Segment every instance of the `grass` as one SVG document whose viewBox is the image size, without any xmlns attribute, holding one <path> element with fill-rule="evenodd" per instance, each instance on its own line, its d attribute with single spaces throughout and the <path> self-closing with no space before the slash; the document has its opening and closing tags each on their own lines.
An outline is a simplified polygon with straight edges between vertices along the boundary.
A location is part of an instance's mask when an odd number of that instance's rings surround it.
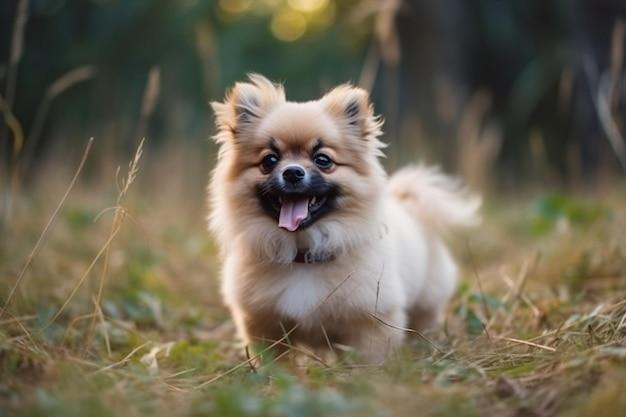
<svg viewBox="0 0 626 417">
<path fill-rule="evenodd" d="M 220 304 L 216 247 L 204 227 L 204 165 L 195 152 L 178 155 L 174 170 L 159 154 L 148 154 L 117 176 L 128 179 L 116 189 L 113 173 L 98 178 L 93 168 L 76 184 L 48 229 L 0 320 L 0 416 L 305 416 L 623 416 L 626 409 L 626 278 L 626 195 L 613 188 L 590 197 L 542 192 L 515 198 L 491 197 L 485 209 L 486 225 L 455 240 L 455 250 L 463 267 L 462 282 L 450 306 L 445 328 L 426 335 L 435 346 L 411 337 L 397 357 L 383 367 L 362 367 L 349 357 L 328 366 L 303 355 L 298 361 L 279 365 L 268 360 L 260 369 L 248 365 L 244 348 L 237 342 L 228 313 Z M 68 163 L 42 167 L 43 176 L 17 197 L 10 232 L 0 240 L 0 301 L 6 301 L 50 216 L 73 176 Z M 137 174 L 137 163 L 144 164 L 136 180 L 127 180 Z"/>
</svg>

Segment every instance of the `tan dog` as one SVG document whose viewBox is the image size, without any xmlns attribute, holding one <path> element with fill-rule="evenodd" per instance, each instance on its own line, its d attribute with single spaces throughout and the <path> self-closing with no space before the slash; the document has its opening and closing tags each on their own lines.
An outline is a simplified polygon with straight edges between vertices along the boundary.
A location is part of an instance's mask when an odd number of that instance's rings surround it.
<svg viewBox="0 0 626 417">
<path fill-rule="evenodd" d="M 287 341 L 322 349 L 338 344 L 353 346 L 368 362 L 381 363 L 403 340 L 405 327 L 423 328 L 441 322 L 447 302 L 455 289 L 457 268 L 440 235 L 451 226 L 465 226 L 477 223 L 480 199 L 467 194 L 456 181 L 432 168 L 420 167 L 404 168 L 389 179 L 378 159 L 382 156 L 381 121 L 374 114 L 366 92 L 349 85 L 339 86 L 318 100 L 300 103 L 286 101 L 283 88 L 258 75 L 251 75 L 249 82 L 237 83 L 222 103 L 213 103 L 218 131 L 215 138 L 220 147 L 218 162 L 210 186 L 211 215 L 210 226 L 219 241 L 224 262 L 222 286 L 224 300 L 232 312 L 239 333 L 245 342 Z M 284 343 L 277 343 L 275 348 L 280 352 Z"/>
</svg>

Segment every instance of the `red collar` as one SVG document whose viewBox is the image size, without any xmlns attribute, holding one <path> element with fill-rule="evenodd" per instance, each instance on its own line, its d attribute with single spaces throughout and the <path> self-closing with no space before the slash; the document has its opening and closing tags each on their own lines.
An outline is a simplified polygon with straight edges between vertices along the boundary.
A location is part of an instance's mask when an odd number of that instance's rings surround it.
<svg viewBox="0 0 626 417">
<path fill-rule="evenodd" d="M 293 261 L 294 263 L 305 264 L 312 264 L 327 263 L 331 262 L 335 260 L 335 256 L 331 253 L 323 253 L 315 256 L 309 251 L 299 250 L 296 255 Z"/>
</svg>

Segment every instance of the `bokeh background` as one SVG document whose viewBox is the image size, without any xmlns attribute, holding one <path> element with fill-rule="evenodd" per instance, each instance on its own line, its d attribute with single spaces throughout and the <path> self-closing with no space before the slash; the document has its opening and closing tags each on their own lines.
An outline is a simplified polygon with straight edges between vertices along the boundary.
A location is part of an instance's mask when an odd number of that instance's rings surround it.
<svg viewBox="0 0 626 417">
<path fill-rule="evenodd" d="M 38 417 L 129 416 L 312 417 L 325 416 L 538 416 L 623 417 L 626 404 L 626 188 L 623 180 L 626 163 L 626 83 L 625 74 L 626 0 L 0 0 L 0 414 Z M 206 229 L 206 185 L 217 155 L 210 101 L 222 99 L 228 87 L 253 71 L 285 84 L 290 100 L 312 100 L 339 83 L 350 82 L 369 90 L 377 112 L 385 118 L 386 166 L 391 172 L 404 163 L 428 162 L 460 176 L 485 197 L 482 226 L 453 235 L 449 242 L 461 269 L 458 289 L 449 306 L 444 328 L 409 340 L 398 356 L 383 368 L 361 367 L 349 353 L 337 363 L 327 363 L 298 346 L 293 349 L 311 361 L 251 368 L 220 295 L 218 245 Z"/>
<path fill-rule="evenodd" d="M 214 150 L 208 142 L 213 130 L 209 101 L 221 99 L 227 87 L 254 71 L 285 84 L 291 100 L 313 99 L 336 84 L 349 81 L 369 89 L 377 110 L 386 119 L 385 141 L 390 143 L 388 165 L 421 160 L 438 163 L 463 175 L 478 186 L 494 185 L 506 190 L 528 183 L 568 186 L 594 183 L 623 172 L 626 155 L 623 144 L 625 91 L 623 58 L 626 3 L 622 0 L 442 1 L 360 0 L 131 0 L 35 0 L 28 2 L 13 0 L 0 4 L 0 84 L 5 108 L 12 113 L 23 131 L 23 141 L 15 141 L 10 129 L 0 127 L 4 184 L 17 163 L 25 182 L 36 173 L 41 160 L 81 152 L 87 137 L 96 137 L 96 151 L 101 157 L 118 152 L 130 153 L 144 135 L 149 149 L 188 146 L 208 155 Z"/>
</svg>

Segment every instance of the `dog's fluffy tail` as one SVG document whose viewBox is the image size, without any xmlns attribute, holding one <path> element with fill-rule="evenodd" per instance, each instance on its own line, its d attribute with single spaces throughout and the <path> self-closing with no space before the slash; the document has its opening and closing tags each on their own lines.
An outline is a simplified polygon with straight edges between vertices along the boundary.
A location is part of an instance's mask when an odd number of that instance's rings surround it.
<svg viewBox="0 0 626 417">
<path fill-rule="evenodd" d="M 452 228 L 459 227 L 467 227 L 478 225 L 481 221 L 479 211 L 482 201 L 480 197 L 469 192 L 458 179 L 446 175 L 437 167 L 430 167 L 419 165 L 401 169 L 389 179 L 389 190 L 393 198 L 395 198 L 415 216 L 421 220 L 426 226 L 434 228 L 442 234 Z"/>
</svg>

